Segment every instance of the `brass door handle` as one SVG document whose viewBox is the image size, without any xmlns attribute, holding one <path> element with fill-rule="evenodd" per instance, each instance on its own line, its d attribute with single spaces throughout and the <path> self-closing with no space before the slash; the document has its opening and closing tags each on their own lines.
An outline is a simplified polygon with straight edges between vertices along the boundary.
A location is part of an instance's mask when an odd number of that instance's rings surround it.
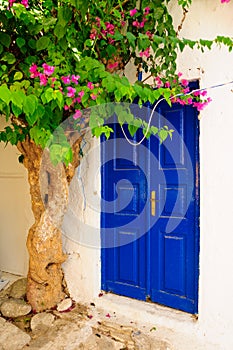
<svg viewBox="0 0 233 350">
<path fill-rule="evenodd" d="M 151 196 L 150 200 L 151 204 L 151 215 L 154 216 L 156 215 L 156 201 L 157 203 L 156 196 L 156 191 L 152 190 L 154 191 L 151 191 Z"/>
</svg>

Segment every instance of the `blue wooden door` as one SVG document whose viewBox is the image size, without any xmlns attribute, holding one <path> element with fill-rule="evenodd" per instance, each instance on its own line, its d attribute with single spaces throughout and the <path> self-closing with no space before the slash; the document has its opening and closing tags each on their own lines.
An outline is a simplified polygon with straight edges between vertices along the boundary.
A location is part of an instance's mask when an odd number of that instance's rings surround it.
<svg viewBox="0 0 233 350">
<path fill-rule="evenodd" d="M 199 245 L 199 213 L 198 132 L 198 123 L 196 110 L 188 106 L 175 105 L 171 108 L 165 103 L 160 103 L 156 120 L 157 126 L 166 125 L 175 130 L 172 141 L 167 139 L 162 145 L 156 137 L 145 140 L 140 147 L 134 147 L 125 140 L 119 125 L 114 123 L 115 132 L 111 139 L 106 142 L 102 139 L 102 214 L 101 218 L 102 226 L 102 289 L 121 295 L 143 300 L 148 300 L 188 312 L 197 314 L 198 267 Z M 140 140 L 142 136 L 139 130 L 134 137 L 135 141 Z"/>
</svg>

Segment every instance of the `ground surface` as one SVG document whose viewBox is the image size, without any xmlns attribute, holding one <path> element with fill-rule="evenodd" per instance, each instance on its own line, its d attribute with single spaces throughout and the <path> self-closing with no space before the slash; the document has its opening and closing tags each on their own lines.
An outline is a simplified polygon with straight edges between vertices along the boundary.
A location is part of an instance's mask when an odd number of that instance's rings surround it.
<svg viewBox="0 0 233 350">
<path fill-rule="evenodd" d="M 5 317 L 0 314 L 0 350 L 76 350 L 132 350 L 130 349 L 153 350 L 223 350 L 216 346 L 202 342 L 184 333 L 175 332 L 171 329 L 152 322 L 153 318 L 146 322 L 143 316 L 140 321 L 132 318 L 132 314 L 122 314 L 120 306 L 115 305 L 115 312 L 114 309 L 114 304 L 110 307 L 107 295 L 99 295 L 100 303 L 93 301 L 85 305 L 74 303 L 68 312 L 61 312 L 57 310 L 52 310 L 35 315 L 31 312 L 24 316 L 16 317 Z M 0 301 L 4 298 L 8 300 L 15 299 L 9 294 L 9 284 L 5 289 L 0 292 Z M 19 297 L 21 292 L 16 289 L 14 297 Z M 11 278 L 11 282 L 15 279 L 8 274 L 7 278 Z"/>
</svg>

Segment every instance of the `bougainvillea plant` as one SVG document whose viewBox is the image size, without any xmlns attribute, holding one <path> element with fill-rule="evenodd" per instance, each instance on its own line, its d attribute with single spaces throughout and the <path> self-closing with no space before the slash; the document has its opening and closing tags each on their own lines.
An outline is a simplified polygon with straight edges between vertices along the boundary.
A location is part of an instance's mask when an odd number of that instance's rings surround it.
<svg viewBox="0 0 233 350">
<path fill-rule="evenodd" d="M 38 311 L 52 307 L 63 298 L 62 281 L 63 276 L 61 265 L 65 258 L 62 249 L 60 229 L 68 198 L 68 186 L 80 161 L 80 150 L 81 136 L 75 142 L 71 142 L 72 135 L 59 127 L 63 121 L 70 117 L 73 123 L 72 128 L 79 131 L 82 136 L 82 126 L 89 126 L 93 135 L 98 136 L 104 133 L 108 138 L 112 130 L 105 123 L 105 118 L 99 113 L 93 113 L 90 107 L 105 105 L 112 102 L 120 102 L 132 103 L 137 97 L 139 105 L 148 101 L 152 104 L 161 97 L 166 99 L 168 103 L 190 104 L 201 110 L 209 101 L 205 91 L 190 94 L 187 80 L 176 71 L 176 63 L 177 53 L 186 47 L 204 49 L 210 49 L 213 43 L 224 44 L 232 51 L 232 39 L 220 35 L 212 41 L 202 39 L 195 41 L 179 37 L 173 25 L 173 19 L 167 8 L 168 0 L 98 0 L 64 0 L 60 1 L 48 0 L 34 1 L 30 0 L 6 1 L 0 0 L 0 108 L 1 118 L 5 118 L 7 125 L 0 133 L 0 141 L 16 145 L 21 154 L 20 159 L 28 170 L 32 205 L 35 221 L 29 232 L 27 243 L 30 258 L 29 267 L 27 296 L 34 309 Z M 129 109 L 121 111 L 117 117 L 121 124 L 130 124 L 129 130 L 132 135 L 140 127 L 147 131 L 148 125 L 139 118 L 134 118 Z M 149 85 L 142 81 L 130 82 L 127 77 L 127 65 L 135 66 L 135 72 L 142 69 L 152 80 L 153 84 Z M 40 189 L 40 169 L 42 154 L 46 163 L 46 179 L 47 193 L 42 195 Z M 157 134 L 163 142 L 171 134 L 168 129 L 151 128 L 148 133 Z M 185 9 L 191 4 L 191 0 L 178 0 L 178 4 Z M 55 134 L 57 129 L 63 132 Z M 48 202 L 54 204 L 49 207 Z"/>
</svg>

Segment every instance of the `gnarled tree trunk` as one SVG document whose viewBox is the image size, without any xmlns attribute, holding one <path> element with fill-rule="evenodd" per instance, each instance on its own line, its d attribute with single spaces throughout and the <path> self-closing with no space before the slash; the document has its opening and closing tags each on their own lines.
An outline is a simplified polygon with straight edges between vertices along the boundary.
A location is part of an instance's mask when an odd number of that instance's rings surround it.
<svg viewBox="0 0 233 350">
<path fill-rule="evenodd" d="M 27 298 L 33 309 L 38 312 L 54 307 L 57 303 L 63 299 L 64 293 L 62 284 L 63 280 L 63 273 L 61 264 L 67 259 L 62 250 L 61 226 L 68 203 L 68 187 L 71 180 L 79 163 L 79 155 L 81 136 L 73 144 L 73 162 L 67 167 L 60 163 L 56 166 L 52 165 L 48 149 L 43 150 L 28 138 L 25 141 L 18 143 L 17 147 L 24 156 L 24 165 L 28 171 L 28 179 L 30 187 L 32 210 L 35 218 L 35 222 L 30 229 L 27 240 L 27 247 L 29 254 L 29 265 L 27 289 Z"/>
</svg>

